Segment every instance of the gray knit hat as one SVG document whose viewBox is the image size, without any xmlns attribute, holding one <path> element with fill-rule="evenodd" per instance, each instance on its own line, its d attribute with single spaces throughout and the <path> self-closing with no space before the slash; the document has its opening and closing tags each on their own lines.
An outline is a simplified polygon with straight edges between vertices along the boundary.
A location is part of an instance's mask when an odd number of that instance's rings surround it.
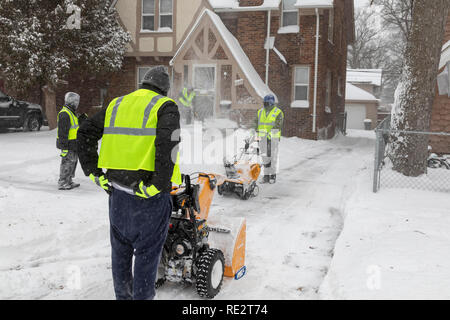
<svg viewBox="0 0 450 320">
<path fill-rule="evenodd" d="M 72 92 L 67 92 L 65 96 L 65 105 L 70 107 L 74 109 L 75 111 L 78 107 L 80 102 L 80 95 L 76 93 Z"/>
</svg>

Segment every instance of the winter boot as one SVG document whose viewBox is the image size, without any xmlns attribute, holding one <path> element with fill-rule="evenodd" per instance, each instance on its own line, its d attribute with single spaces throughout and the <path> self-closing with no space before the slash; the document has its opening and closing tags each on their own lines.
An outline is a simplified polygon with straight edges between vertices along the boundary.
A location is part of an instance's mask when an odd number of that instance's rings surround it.
<svg viewBox="0 0 450 320">
<path fill-rule="evenodd" d="M 274 174 L 272 175 L 270 175 L 269 183 L 271 184 L 275 184 L 276 182 L 276 175 Z"/>
<path fill-rule="evenodd" d="M 259 183 L 265 184 L 270 183 L 270 175 L 264 175 L 264 176 L 261 182 Z"/>
<path fill-rule="evenodd" d="M 68 183 L 60 184 L 58 188 L 60 190 L 71 190 L 75 188 L 80 187 L 80 184 L 74 183 L 75 182 L 72 182 Z"/>
<path fill-rule="evenodd" d="M 71 182 L 70 186 L 71 184 L 71 189 L 77 188 L 81 186 L 80 185 L 79 183 Z"/>
</svg>

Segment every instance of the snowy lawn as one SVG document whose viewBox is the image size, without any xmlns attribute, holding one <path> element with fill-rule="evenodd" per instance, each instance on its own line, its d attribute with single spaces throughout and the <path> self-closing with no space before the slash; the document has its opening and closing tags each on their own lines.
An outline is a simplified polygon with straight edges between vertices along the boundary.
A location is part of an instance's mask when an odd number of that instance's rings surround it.
<svg viewBox="0 0 450 320">
<path fill-rule="evenodd" d="M 450 195 L 446 193 L 431 192 L 405 189 L 383 189 L 375 195 L 371 190 L 371 176 L 360 175 L 356 183 L 357 190 L 347 202 L 344 227 L 335 249 L 335 253 L 330 270 L 320 290 L 320 297 L 326 299 L 450 299 Z"/>
<path fill-rule="evenodd" d="M 210 214 L 247 218 L 247 275 L 240 280 L 226 279 L 218 299 L 292 299 L 390 297 L 399 291 L 392 279 L 396 277 L 404 281 L 417 277 L 411 287 L 438 288 L 429 282 L 437 279 L 436 271 L 445 272 L 447 257 L 444 231 L 450 221 L 442 216 L 447 195 L 431 194 L 425 197 L 422 193 L 403 191 L 399 193 L 387 191 L 374 195 L 370 193 L 373 156 L 373 132 L 350 131 L 349 136 L 336 138 L 330 141 L 309 141 L 296 138 L 283 138 L 280 152 L 280 171 L 276 185 L 262 185 L 260 195 L 247 201 L 216 194 Z M 56 185 L 59 172 L 59 157 L 55 145 L 55 131 L 45 131 L 38 133 L 0 133 L 2 155 L 0 166 L 0 299 L 114 299 L 111 276 L 107 195 L 96 187 L 78 168 L 76 180 L 82 184 L 79 189 L 66 192 L 58 191 Z M 167 284 L 157 292 L 157 299 L 198 299 L 195 287 Z M 184 172 L 202 170 L 224 173 L 221 163 L 181 165 Z M 371 281 L 369 286 L 382 289 L 369 291 L 366 284 L 373 269 L 381 274 L 381 282 Z M 205 152 L 220 140 L 210 143 L 206 137 L 203 142 Z M 344 231 L 334 252 L 335 244 L 344 223 L 346 217 Z M 439 288 L 449 288 L 442 277 Z M 404 206 L 409 197 L 414 203 Z M 415 291 L 404 288 L 412 296 Z"/>
</svg>

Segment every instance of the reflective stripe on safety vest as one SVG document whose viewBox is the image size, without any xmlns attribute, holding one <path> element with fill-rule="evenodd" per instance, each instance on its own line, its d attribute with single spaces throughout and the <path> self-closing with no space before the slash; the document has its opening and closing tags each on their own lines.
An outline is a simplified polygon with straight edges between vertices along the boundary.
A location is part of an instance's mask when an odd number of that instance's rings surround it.
<svg viewBox="0 0 450 320">
<path fill-rule="evenodd" d="M 182 95 L 179 99 L 180 102 L 186 107 L 192 107 L 192 102 L 196 95 L 194 91 L 192 92 L 188 95 L 187 89 L 185 88 L 184 87 L 182 94 Z"/>
<path fill-rule="evenodd" d="M 67 113 L 69 116 L 71 125 L 69 131 L 68 140 L 76 140 L 77 138 L 77 132 L 79 128 L 78 118 L 76 116 L 70 109 L 64 106 L 63 107 L 59 113 L 58 114 L 58 118 L 57 120 L 59 124 L 59 117 L 61 113 Z M 57 131 L 57 137 L 59 137 L 58 132 L 58 128 Z"/>
<path fill-rule="evenodd" d="M 109 105 L 106 111 L 103 136 L 99 156 L 98 167 L 106 169 L 125 170 L 135 171 L 140 170 L 155 171 L 155 154 L 156 152 L 155 141 L 157 133 L 158 115 L 158 111 L 165 103 L 173 100 L 158 94 L 150 90 L 140 89 L 126 96 L 114 99 Z M 178 153 L 171 181 L 179 185 L 181 184 L 181 174 L 179 166 L 179 155 Z"/>
<path fill-rule="evenodd" d="M 265 108 L 261 108 L 258 112 L 258 126 L 257 130 L 258 132 L 258 136 L 262 137 L 266 137 L 266 136 L 270 139 L 273 137 L 277 138 L 281 138 L 281 131 L 277 129 L 278 130 L 272 130 L 275 125 L 278 117 L 283 114 L 281 109 L 274 107 L 267 116 Z"/>
</svg>

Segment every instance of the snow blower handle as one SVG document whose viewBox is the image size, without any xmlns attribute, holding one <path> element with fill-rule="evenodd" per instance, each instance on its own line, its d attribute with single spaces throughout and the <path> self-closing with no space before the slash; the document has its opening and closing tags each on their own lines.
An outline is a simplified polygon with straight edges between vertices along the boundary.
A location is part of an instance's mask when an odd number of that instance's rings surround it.
<svg viewBox="0 0 450 320">
<path fill-rule="evenodd" d="M 189 175 L 184 175 L 185 187 L 186 193 L 189 194 L 190 194 L 192 190 L 191 179 Z"/>
</svg>

